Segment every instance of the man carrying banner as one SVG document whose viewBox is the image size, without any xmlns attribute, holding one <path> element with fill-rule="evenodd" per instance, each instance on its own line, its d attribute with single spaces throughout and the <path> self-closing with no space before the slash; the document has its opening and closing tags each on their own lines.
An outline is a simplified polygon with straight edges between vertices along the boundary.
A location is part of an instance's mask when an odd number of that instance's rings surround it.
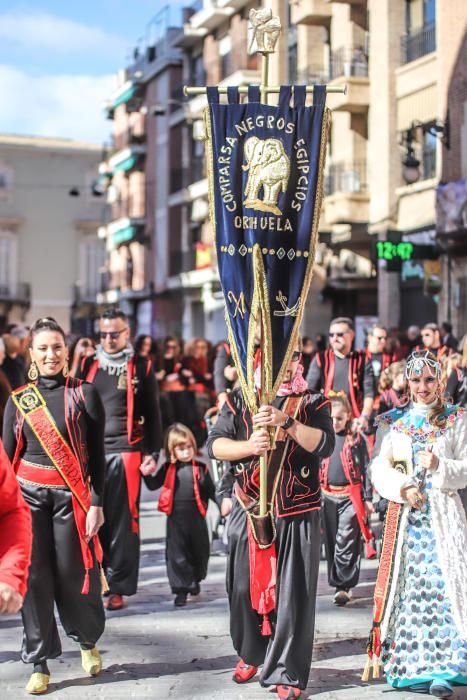
<svg viewBox="0 0 467 700">
<path fill-rule="evenodd" d="M 100 533 L 104 554 L 104 564 L 110 593 L 106 601 L 106 610 L 116 610 L 124 607 L 123 595 L 134 595 L 137 589 L 139 562 L 139 504 L 141 475 L 148 476 L 155 473 L 157 456 L 161 446 L 162 435 L 157 383 L 149 360 L 135 356 L 129 341 L 129 329 L 127 316 L 119 309 L 108 309 L 100 318 L 100 331 L 101 343 L 97 348 L 96 355 L 85 359 L 79 373 L 80 377 L 94 384 L 104 403 L 106 414 L 105 439 L 106 463 L 106 499 L 104 509 L 105 522 Z"/>
<path fill-rule="evenodd" d="M 311 655 L 318 560 L 319 457 L 331 453 L 334 441 L 327 398 L 308 392 L 300 364 L 299 330 L 312 276 L 323 190 L 323 173 L 331 111 L 325 106 L 327 86 L 268 86 L 268 58 L 280 33 L 280 21 L 269 8 L 250 12 L 253 39 L 263 57 L 260 86 L 238 87 L 186 87 L 186 94 L 207 93 L 208 103 L 205 114 L 211 221 L 214 231 L 220 280 L 224 293 L 228 339 L 240 387 L 229 394 L 208 443 L 210 454 L 232 462 L 236 479 L 234 508 L 229 526 L 230 538 L 229 588 L 232 638 L 240 657 L 233 679 L 242 683 L 255 675 L 257 664 L 265 663 L 260 677 L 263 685 L 276 685 L 280 698 L 298 697 L 307 684 Z M 267 105 L 269 93 L 279 94 L 278 106 Z M 240 103 L 240 93 L 248 92 L 248 101 Z M 313 106 L 306 105 L 307 96 L 313 92 Z M 221 103 L 221 94 L 227 93 L 228 104 Z M 254 351 L 258 336 L 261 356 Z M 343 91 L 343 87 L 333 86 L 329 90 Z"/>
<path fill-rule="evenodd" d="M 275 685 L 280 698 L 297 698 L 307 685 L 313 646 L 315 604 L 320 552 L 319 513 L 320 503 L 319 458 L 329 457 L 334 447 L 334 435 L 328 401 L 320 395 L 308 391 L 300 362 L 300 349 L 298 344 L 292 354 L 285 379 L 272 405 L 261 406 L 258 412 L 252 416 L 239 389 L 232 391 L 224 405 L 219 418 L 208 438 L 207 449 L 211 458 L 229 460 L 236 483 L 234 504 L 229 524 L 229 557 L 227 579 L 230 608 L 230 628 L 233 644 L 240 658 L 232 678 L 239 683 L 245 682 L 256 674 L 258 665 L 264 664 L 259 680 L 263 686 Z M 275 430 L 275 448 L 271 455 L 270 467 L 276 466 L 274 486 L 277 570 L 268 555 L 261 557 L 259 551 L 252 562 L 253 533 L 248 526 L 247 511 L 258 497 L 259 456 L 271 449 L 270 428 Z M 268 615 L 253 609 L 251 593 L 258 581 L 267 578 L 267 595 L 274 597 L 274 577 L 275 581 L 275 608 Z M 258 390 L 260 373 L 256 371 Z"/>
</svg>

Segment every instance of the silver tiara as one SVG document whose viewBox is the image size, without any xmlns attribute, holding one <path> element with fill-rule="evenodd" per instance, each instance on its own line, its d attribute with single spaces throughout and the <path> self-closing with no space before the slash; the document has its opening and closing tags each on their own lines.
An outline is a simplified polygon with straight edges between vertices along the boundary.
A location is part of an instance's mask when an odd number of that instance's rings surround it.
<svg viewBox="0 0 467 700">
<path fill-rule="evenodd" d="M 410 379 L 414 376 L 418 377 L 423 373 L 423 368 L 427 367 L 439 380 L 441 376 L 441 363 L 431 357 L 429 351 L 426 351 L 424 355 L 415 357 L 412 354 L 407 361 L 405 372 L 406 379 Z"/>
</svg>

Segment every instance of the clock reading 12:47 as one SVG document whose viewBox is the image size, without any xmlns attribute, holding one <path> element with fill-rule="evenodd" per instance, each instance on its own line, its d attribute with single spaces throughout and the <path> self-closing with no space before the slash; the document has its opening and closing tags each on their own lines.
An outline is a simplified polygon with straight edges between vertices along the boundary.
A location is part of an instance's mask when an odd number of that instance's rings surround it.
<svg viewBox="0 0 467 700">
<path fill-rule="evenodd" d="M 390 241 L 378 241 L 376 244 L 377 258 L 381 260 L 391 261 L 395 259 L 399 259 L 402 261 L 407 261 L 413 258 L 414 244 L 407 242 L 394 243 Z"/>
</svg>

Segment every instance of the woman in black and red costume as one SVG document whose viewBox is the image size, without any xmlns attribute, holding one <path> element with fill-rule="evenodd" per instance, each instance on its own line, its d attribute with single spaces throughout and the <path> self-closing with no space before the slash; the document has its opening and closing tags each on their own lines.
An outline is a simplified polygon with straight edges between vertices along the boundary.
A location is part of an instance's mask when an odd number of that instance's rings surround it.
<svg viewBox="0 0 467 700">
<path fill-rule="evenodd" d="M 230 607 L 230 630 L 233 644 L 240 658 L 232 679 L 240 684 L 253 678 L 262 663 L 260 682 L 263 686 L 275 686 L 280 698 L 298 698 L 307 685 L 312 655 L 316 595 L 320 553 L 319 513 L 320 503 L 319 460 L 331 454 L 334 446 L 334 433 L 327 398 L 308 391 L 300 361 L 301 354 L 298 346 L 293 353 L 285 379 L 272 405 L 261 406 L 255 416 L 251 415 L 239 389 L 231 392 L 207 441 L 208 454 L 216 459 L 229 460 L 235 480 L 235 495 L 228 528 L 229 550 L 227 582 Z M 269 450 L 271 446 L 267 428 L 279 428 L 275 452 L 280 449 L 284 458 L 277 474 L 277 489 L 275 499 L 275 553 L 259 567 L 256 557 L 263 557 L 254 546 L 243 505 L 246 500 L 258 501 L 259 456 Z M 260 602 L 250 594 L 252 589 L 257 590 L 261 582 Z M 272 604 L 263 608 L 261 601 L 266 595 Z M 259 364 L 255 376 L 259 385 L 261 369 Z M 292 401 L 294 418 L 288 412 Z"/>
<path fill-rule="evenodd" d="M 104 631 L 105 618 L 101 596 L 101 581 L 99 561 L 103 557 L 96 534 L 103 522 L 102 510 L 104 478 L 104 408 L 94 387 L 68 376 L 67 353 L 64 332 L 53 319 L 47 318 L 36 322 L 31 329 L 30 340 L 31 366 L 29 371 L 30 383 L 14 391 L 6 406 L 3 435 L 5 450 L 15 470 L 24 497 L 30 508 L 32 517 L 33 545 L 27 592 L 22 610 L 24 630 L 22 650 L 22 661 L 35 664 L 26 691 L 38 695 L 47 691 L 50 675 L 47 661 L 61 655 L 61 645 L 54 615 L 54 602 L 66 634 L 80 644 L 83 669 L 91 676 L 97 675 L 103 667 L 96 643 Z"/>
</svg>

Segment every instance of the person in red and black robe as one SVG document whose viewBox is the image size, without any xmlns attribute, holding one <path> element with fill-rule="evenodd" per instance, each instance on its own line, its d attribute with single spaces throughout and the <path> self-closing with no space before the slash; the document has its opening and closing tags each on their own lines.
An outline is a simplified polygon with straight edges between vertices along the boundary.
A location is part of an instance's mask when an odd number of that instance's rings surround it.
<svg viewBox="0 0 467 700">
<path fill-rule="evenodd" d="M 9 614 L 18 612 L 22 606 L 27 587 L 27 581 L 31 557 L 32 544 L 31 513 L 22 495 L 14 472 L 0 440 L 0 529 L 2 534 L 0 538 L 0 612 Z"/>
<path fill-rule="evenodd" d="M 371 558 L 377 555 L 372 543 L 373 537 L 365 521 L 374 510 L 372 502 L 372 487 L 367 470 L 369 456 L 365 438 L 359 433 L 351 435 L 352 411 L 347 397 L 343 394 L 331 398 L 331 413 L 336 436 L 335 446 L 332 455 L 321 463 L 320 477 L 323 496 L 323 512 L 324 538 L 327 562 L 329 585 L 335 589 L 334 604 L 341 606 L 350 601 L 351 591 L 359 582 L 362 536 L 367 544 L 367 555 Z"/>
<path fill-rule="evenodd" d="M 298 698 L 308 682 L 313 644 L 315 608 L 320 551 L 320 530 L 319 515 L 320 503 L 319 460 L 331 454 L 334 446 L 334 433 L 327 399 L 308 390 L 302 375 L 301 354 L 298 348 L 292 355 L 286 378 L 271 406 L 263 406 L 252 416 L 238 388 L 230 393 L 207 440 L 208 453 L 212 458 L 230 461 L 236 489 L 228 527 L 229 553 L 227 575 L 227 584 L 230 608 L 230 632 L 234 646 L 240 658 L 232 678 L 240 684 L 252 679 L 261 663 L 260 683 L 265 686 L 275 686 L 280 698 Z M 275 500 L 276 556 L 275 603 L 267 621 L 252 605 L 250 584 L 255 582 L 257 569 L 249 554 L 252 542 L 247 524 L 247 515 L 243 505 L 245 497 L 258 500 L 259 456 L 270 449 L 270 438 L 266 429 L 280 426 L 285 434 L 284 457 L 278 476 Z M 285 412 L 287 403 L 291 399 L 296 400 L 295 418 Z M 259 380 L 261 368 L 259 363 L 255 374 Z"/>
<path fill-rule="evenodd" d="M 168 429 L 165 441 L 165 453 L 171 460 L 163 464 L 151 481 L 150 488 L 154 490 L 162 487 L 159 499 L 158 509 L 167 515 L 166 550 L 167 573 L 172 592 L 176 595 L 174 603 L 177 607 L 185 606 L 188 594 L 195 596 L 200 593 L 200 582 L 206 578 L 210 551 L 210 542 L 205 518 L 209 499 L 215 501 L 215 488 L 207 465 L 195 459 L 197 449 L 194 434 L 185 426 L 177 422 Z"/>
<path fill-rule="evenodd" d="M 105 407 L 106 417 L 105 434 L 106 472 L 106 499 L 104 509 L 105 522 L 100 533 L 104 554 L 104 566 L 110 592 L 105 604 L 108 610 L 120 609 L 124 605 L 123 597 L 135 594 L 137 589 L 140 545 L 139 528 L 139 507 L 141 476 L 146 477 L 155 473 L 162 435 L 157 382 L 149 359 L 135 356 L 129 341 L 129 329 L 127 316 L 119 309 L 106 310 L 100 320 L 100 332 L 101 344 L 97 347 L 95 355 L 85 359 L 79 370 L 78 376 L 95 386 Z"/>
<path fill-rule="evenodd" d="M 351 405 L 354 418 L 361 429 L 367 430 L 372 413 L 375 394 L 374 375 L 371 361 L 367 361 L 363 352 L 351 350 L 355 335 L 353 322 L 350 318 L 342 317 L 331 321 L 329 334 L 330 348 L 324 351 L 318 352 L 311 363 L 307 378 L 308 386 L 313 391 L 320 391 L 326 396 L 343 391 L 348 398 Z"/>
</svg>

